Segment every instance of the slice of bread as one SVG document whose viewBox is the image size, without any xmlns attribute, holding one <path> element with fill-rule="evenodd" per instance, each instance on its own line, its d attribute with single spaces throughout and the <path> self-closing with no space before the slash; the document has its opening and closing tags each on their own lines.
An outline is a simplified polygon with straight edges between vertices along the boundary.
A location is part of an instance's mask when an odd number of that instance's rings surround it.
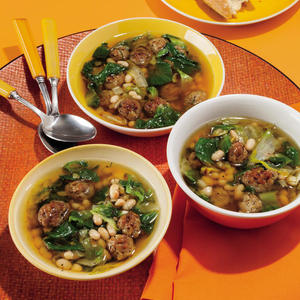
<svg viewBox="0 0 300 300">
<path fill-rule="evenodd" d="M 204 0 L 202 1 L 222 16 L 227 19 L 229 19 L 233 18 L 236 14 L 241 8 L 241 7 L 244 2 L 248 2 L 248 0 Z"/>
</svg>

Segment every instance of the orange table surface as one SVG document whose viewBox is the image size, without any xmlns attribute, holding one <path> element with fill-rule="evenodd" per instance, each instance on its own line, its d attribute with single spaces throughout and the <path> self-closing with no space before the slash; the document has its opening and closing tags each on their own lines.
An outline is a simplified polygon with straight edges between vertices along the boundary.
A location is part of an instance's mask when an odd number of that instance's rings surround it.
<svg viewBox="0 0 300 300">
<path fill-rule="evenodd" d="M 99 27 L 104 24 L 120 19 L 141 16 L 166 18 L 181 22 L 201 32 L 222 38 L 232 42 L 258 55 L 272 64 L 286 75 L 299 86 L 300 82 L 300 62 L 299 58 L 300 48 L 300 2 L 283 14 L 269 20 L 252 25 L 229 27 L 205 24 L 186 18 L 171 10 L 159 0 L 130 0 L 124 1 L 118 0 L 112 1 L 86 0 L 82 2 L 76 2 L 69 0 L 60 1 L 56 0 L 46 1 L 31 0 L 25 1 L 18 0 L 14 1 L 2 1 L 2 7 L 0 17 L 0 67 L 4 65 L 21 54 L 17 44 L 17 38 L 12 25 L 12 19 L 23 17 L 29 19 L 37 45 L 42 43 L 41 19 L 45 17 L 54 18 L 57 22 L 59 37 L 86 30 Z"/>
</svg>

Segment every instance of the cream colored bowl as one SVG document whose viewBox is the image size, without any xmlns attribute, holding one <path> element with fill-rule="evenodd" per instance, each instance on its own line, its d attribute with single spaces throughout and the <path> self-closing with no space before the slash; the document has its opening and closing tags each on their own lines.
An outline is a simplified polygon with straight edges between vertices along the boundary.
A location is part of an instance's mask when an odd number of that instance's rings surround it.
<svg viewBox="0 0 300 300">
<path fill-rule="evenodd" d="M 88 115 L 96 121 L 105 126 L 115 131 L 132 136 L 150 137 L 163 135 L 169 133 L 173 126 L 155 129 L 136 129 L 115 125 L 106 121 L 93 109 L 87 105 L 85 96 L 86 90 L 81 74 L 81 70 L 85 62 L 91 59 L 92 54 L 99 45 L 103 42 L 108 42 L 113 41 L 115 43 L 130 36 L 134 36 L 148 32 L 155 34 L 161 34 L 166 33 L 174 35 L 191 44 L 197 51 L 208 68 L 210 68 L 212 76 L 210 98 L 218 96 L 221 92 L 224 84 L 225 74 L 223 61 L 218 51 L 212 43 L 204 36 L 195 30 L 185 25 L 167 19 L 149 18 L 131 18 L 117 21 L 103 26 L 92 32 L 81 41 L 73 51 L 68 62 L 67 73 L 67 81 L 69 90 L 76 104 Z"/>
<path fill-rule="evenodd" d="M 153 252 L 162 239 L 168 227 L 171 217 L 172 205 L 170 191 L 163 177 L 157 169 L 146 159 L 134 152 L 120 147 L 109 145 L 96 144 L 80 146 L 68 149 L 53 155 L 41 162 L 36 166 L 26 175 L 18 186 L 11 200 L 9 211 L 9 228 L 13 241 L 20 252 L 28 261 L 41 270 L 49 274 L 66 279 L 81 280 L 87 280 L 98 279 L 113 276 L 119 274 L 132 268 L 141 262 Z M 93 274 L 82 272 L 75 272 L 62 270 L 58 268 L 50 261 L 42 257 L 32 243 L 24 224 L 26 209 L 26 202 L 31 190 L 37 181 L 46 176 L 53 171 L 59 169 L 67 162 L 80 159 L 87 160 L 110 161 L 127 167 L 139 174 L 145 179 L 156 193 L 160 212 L 153 231 L 149 237 L 146 246 L 137 251 L 134 255 L 117 266 L 101 273 Z"/>
</svg>

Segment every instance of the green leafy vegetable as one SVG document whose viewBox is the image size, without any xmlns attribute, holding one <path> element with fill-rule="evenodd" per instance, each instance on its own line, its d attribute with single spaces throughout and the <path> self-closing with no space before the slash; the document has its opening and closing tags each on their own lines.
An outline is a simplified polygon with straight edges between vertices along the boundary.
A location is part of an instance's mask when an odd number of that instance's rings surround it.
<svg viewBox="0 0 300 300">
<path fill-rule="evenodd" d="M 177 71 L 178 69 L 187 74 L 190 75 L 196 71 L 201 69 L 200 68 L 199 63 L 190 59 L 184 54 L 177 50 L 173 44 L 171 43 L 167 43 L 166 47 L 171 55 L 166 58 L 172 62 L 173 62 L 174 67 Z"/>
<path fill-rule="evenodd" d="M 204 200 L 210 203 L 211 203 L 211 201 L 209 197 L 202 193 L 196 192 L 196 194 Z"/>
<path fill-rule="evenodd" d="M 97 85 L 97 86 L 104 83 L 107 77 L 108 77 L 112 75 L 116 75 L 126 70 L 126 67 L 122 66 L 119 64 L 108 62 L 110 63 L 107 63 L 102 71 L 97 74 L 92 76 L 91 81 Z"/>
<path fill-rule="evenodd" d="M 148 79 L 147 80 L 149 85 L 152 86 L 160 86 L 168 83 L 172 81 L 172 70 L 170 64 L 166 62 L 160 61 L 158 61 L 155 66 L 155 69 L 149 73 Z"/>
<path fill-rule="evenodd" d="M 114 219 L 112 218 L 117 217 L 119 217 L 121 213 L 121 211 L 116 208 L 109 202 L 105 203 L 101 203 L 96 205 L 93 205 L 91 212 L 91 213 L 95 214 L 99 214 L 103 220 L 109 224 L 116 230 L 118 230 L 118 228 Z"/>
<path fill-rule="evenodd" d="M 107 58 L 109 54 L 109 50 L 108 45 L 107 43 L 102 43 L 101 46 L 98 47 L 93 54 L 93 58 L 103 61 Z"/>
<path fill-rule="evenodd" d="M 214 136 L 220 136 L 226 134 L 231 130 L 232 130 L 236 128 L 236 126 L 228 124 L 220 124 L 213 126 L 211 129 L 211 135 Z"/>
<path fill-rule="evenodd" d="M 77 172 L 84 169 L 88 167 L 88 163 L 85 161 L 73 161 L 66 163 L 63 167 L 63 169 L 71 173 Z"/>
<path fill-rule="evenodd" d="M 152 231 L 156 220 L 158 216 L 158 211 L 151 211 L 146 213 L 142 213 L 139 209 L 135 208 L 133 210 L 135 213 L 139 215 L 141 223 L 141 229 L 148 234 L 150 234 Z"/>
<path fill-rule="evenodd" d="M 100 202 L 105 201 L 106 197 L 107 198 L 109 190 L 109 187 L 107 186 L 105 186 L 99 190 L 96 191 L 95 194 L 91 200 L 94 203 L 96 203 Z"/>
<path fill-rule="evenodd" d="M 263 208 L 262 211 L 268 211 L 276 209 L 280 207 L 279 203 L 276 196 L 277 191 L 273 191 L 269 192 L 261 193 L 258 195 L 261 200 L 263 204 Z"/>
<path fill-rule="evenodd" d="M 287 165 L 292 162 L 292 159 L 280 153 L 278 153 L 268 159 L 273 165 L 276 168 L 281 168 Z"/>
<path fill-rule="evenodd" d="M 186 179 L 189 183 L 189 184 L 194 185 L 196 185 L 199 178 L 198 172 L 194 169 L 190 169 L 186 171 L 185 170 L 184 174 L 183 174 Z"/>
<path fill-rule="evenodd" d="M 193 79 L 192 77 L 178 69 L 179 70 L 177 70 L 179 74 L 181 79 L 181 83 L 184 84 L 185 84 L 192 81 Z"/>
<path fill-rule="evenodd" d="M 149 87 L 148 86 L 147 90 L 149 94 L 149 98 L 152 99 L 154 99 L 158 97 L 158 90 L 153 86 Z"/>
<path fill-rule="evenodd" d="M 200 161 L 207 163 L 212 163 L 211 157 L 213 153 L 217 150 L 218 140 L 219 139 L 213 138 L 205 138 L 201 137 L 198 141 L 195 146 L 195 149 L 196 155 Z"/>
<path fill-rule="evenodd" d="M 47 233 L 47 236 L 52 239 L 65 239 L 70 237 L 74 235 L 77 231 L 76 227 L 75 227 L 69 222 L 65 222 L 59 226 L 54 228 L 54 229 Z"/>
<path fill-rule="evenodd" d="M 69 250 L 76 251 L 84 251 L 84 250 L 83 246 L 79 243 L 69 242 L 71 243 L 63 243 L 52 240 L 48 238 L 47 238 L 43 240 L 49 250 L 60 251 L 65 251 Z"/>
<path fill-rule="evenodd" d="M 169 34 L 165 34 L 161 36 L 166 39 L 167 39 L 173 44 L 176 46 L 178 46 L 182 48 L 182 49 L 186 49 L 186 46 L 184 42 L 179 38 L 175 36 Z"/>
<path fill-rule="evenodd" d="M 225 136 L 224 134 L 221 140 L 220 139 L 219 147 L 225 154 L 228 153 L 228 152 L 230 148 L 232 143 L 231 142 L 230 136 L 227 133 Z"/>
<path fill-rule="evenodd" d="M 100 99 L 98 95 L 94 89 L 88 89 L 87 93 L 86 94 L 86 99 L 88 106 L 94 108 L 98 108 L 100 104 Z"/>
<path fill-rule="evenodd" d="M 248 192 L 252 193 L 256 193 L 256 191 L 254 187 L 250 186 L 245 186 L 245 191 Z"/>
<path fill-rule="evenodd" d="M 292 146 L 287 142 L 285 142 L 284 145 L 284 153 L 287 157 L 291 159 L 291 160 L 290 164 L 294 167 L 299 166 L 300 164 L 300 158 L 298 150 L 294 147 Z"/>
<path fill-rule="evenodd" d="M 125 189 L 125 192 L 128 194 L 137 198 L 139 202 L 143 202 L 144 200 L 148 200 L 148 194 L 145 190 L 143 186 L 140 182 L 133 180 L 133 177 L 129 175 L 127 180 L 121 180 L 120 183 Z"/>
<path fill-rule="evenodd" d="M 166 48 L 161 49 L 157 54 L 156 57 L 159 58 L 163 57 L 164 56 L 169 53 L 168 49 Z"/>
<path fill-rule="evenodd" d="M 91 60 L 91 61 L 86 62 L 83 67 L 81 72 L 84 77 L 89 80 L 91 80 L 93 77 L 93 69 L 95 65 L 95 60 Z"/>
<path fill-rule="evenodd" d="M 71 212 L 69 218 L 69 222 L 72 222 L 78 228 L 86 227 L 89 228 L 93 228 L 94 226 L 93 222 L 92 217 L 93 216 L 91 212 L 86 210 L 87 211 L 75 211 L 75 210 Z"/>
<path fill-rule="evenodd" d="M 135 128 L 142 129 L 159 128 L 174 125 L 179 118 L 181 114 L 177 112 L 167 105 L 159 105 L 154 116 L 152 119 L 146 121 L 141 119 L 136 120 L 135 127 Z"/>
</svg>

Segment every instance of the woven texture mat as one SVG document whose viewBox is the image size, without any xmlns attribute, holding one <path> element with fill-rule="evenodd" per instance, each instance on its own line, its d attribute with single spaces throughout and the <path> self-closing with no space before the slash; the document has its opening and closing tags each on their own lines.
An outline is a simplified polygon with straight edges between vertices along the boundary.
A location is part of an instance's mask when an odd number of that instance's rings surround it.
<svg viewBox="0 0 300 300">
<path fill-rule="evenodd" d="M 8 101 L 1 97 L 0 106 L 0 160 L 1 164 L 0 181 L 1 192 L 0 199 L 0 299 L 60 299 L 77 299 L 128 300 L 139 299 L 146 281 L 152 258 L 150 257 L 133 269 L 121 275 L 108 279 L 86 282 L 79 282 L 64 280 L 48 275 L 37 269 L 24 259 L 15 247 L 10 237 L 7 218 L 10 199 L 18 184 L 27 172 L 39 162 L 50 155 L 41 143 L 35 129 L 41 120 L 29 110 L 15 101 Z M 244 93 L 259 94 L 277 99 L 288 104 L 296 103 L 300 98 L 300 90 L 285 76 L 269 64 L 252 54 L 227 42 L 211 37 L 207 37 L 215 44 L 224 60 L 226 75 L 225 85 L 222 94 L 237 93 Z M 137 152 L 149 160 L 158 168 L 165 178 L 172 193 L 175 186 L 175 182 L 168 168 L 166 154 L 166 145 L 168 136 L 153 138 L 136 138 L 123 135 L 113 132 L 90 119 L 79 109 L 72 99 L 67 87 L 66 78 L 67 61 L 73 49 L 90 31 L 88 31 L 65 37 L 59 40 L 59 48 L 62 77 L 59 86 L 60 112 L 65 113 L 73 113 L 88 119 L 97 127 L 98 135 L 91 143 L 106 143 L 125 147 Z M 24 57 L 20 57 L 0 70 L 0 78 L 14 86 L 23 97 L 39 107 L 43 107 L 43 102 L 36 82 L 32 79 Z M 39 49 L 43 60 L 42 49 Z"/>
</svg>

